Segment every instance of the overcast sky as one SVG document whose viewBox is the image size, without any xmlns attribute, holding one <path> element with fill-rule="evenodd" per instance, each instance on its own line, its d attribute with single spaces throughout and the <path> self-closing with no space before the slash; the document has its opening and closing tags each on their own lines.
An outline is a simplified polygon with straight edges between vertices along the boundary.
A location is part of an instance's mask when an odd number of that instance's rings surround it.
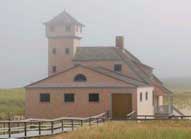
<svg viewBox="0 0 191 139">
<path fill-rule="evenodd" d="M 81 22 L 86 25 L 83 36 L 82 43 L 83 46 L 114 45 L 114 40 L 116 35 L 124 35 L 125 39 L 125 47 L 135 55 L 143 62 L 155 68 L 155 72 L 160 78 L 171 77 L 191 77 L 191 15 L 190 0 L 107 0 L 25 0 L 0 0 L 0 88 L 7 87 L 15 87 L 22 86 L 47 76 L 47 41 L 45 34 L 43 23 L 52 18 L 64 10 L 64 9 Z"/>
</svg>

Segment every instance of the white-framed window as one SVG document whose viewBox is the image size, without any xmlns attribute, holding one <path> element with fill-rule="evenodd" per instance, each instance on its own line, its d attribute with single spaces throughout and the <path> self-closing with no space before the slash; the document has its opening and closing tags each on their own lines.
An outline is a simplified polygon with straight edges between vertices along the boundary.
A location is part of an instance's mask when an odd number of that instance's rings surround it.
<svg viewBox="0 0 191 139">
<path fill-rule="evenodd" d="M 144 93 L 140 92 L 140 102 L 142 102 L 143 98 L 143 94 Z"/>
<path fill-rule="evenodd" d="M 148 92 L 146 92 L 145 95 L 145 99 L 147 102 L 148 98 Z"/>
</svg>

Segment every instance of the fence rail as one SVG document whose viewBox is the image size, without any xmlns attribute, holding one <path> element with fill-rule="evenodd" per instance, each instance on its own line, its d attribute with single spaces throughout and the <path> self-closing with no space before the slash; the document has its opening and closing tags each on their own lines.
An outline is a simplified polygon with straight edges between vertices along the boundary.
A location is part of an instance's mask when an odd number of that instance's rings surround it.
<svg viewBox="0 0 191 139">
<path fill-rule="evenodd" d="M 132 115 L 134 116 L 128 115 L 127 118 L 127 120 L 191 120 L 191 115 L 180 115 L 182 116 L 171 115 L 167 116 L 169 115 L 159 115 L 161 116 L 155 115 Z"/>
<path fill-rule="evenodd" d="M 0 139 L 9 138 L 24 138 L 41 136 L 46 135 L 53 135 L 59 133 L 72 131 L 76 129 L 85 125 L 92 126 L 90 125 L 97 124 L 104 122 L 107 120 L 109 116 L 107 112 L 94 116 L 85 118 L 77 118 L 73 117 L 69 118 L 63 117 L 65 118 L 60 118 L 52 120 L 40 119 L 30 119 L 19 121 L 0 121 Z"/>
</svg>

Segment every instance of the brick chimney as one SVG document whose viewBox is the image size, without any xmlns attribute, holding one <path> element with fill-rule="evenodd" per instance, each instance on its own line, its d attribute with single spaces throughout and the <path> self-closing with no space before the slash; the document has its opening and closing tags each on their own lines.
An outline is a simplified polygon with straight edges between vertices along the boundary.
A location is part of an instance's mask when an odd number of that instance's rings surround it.
<svg viewBox="0 0 191 139">
<path fill-rule="evenodd" d="M 115 44 L 116 42 L 116 47 L 122 49 L 124 48 L 124 37 L 122 36 L 116 36 L 116 40 Z"/>
</svg>

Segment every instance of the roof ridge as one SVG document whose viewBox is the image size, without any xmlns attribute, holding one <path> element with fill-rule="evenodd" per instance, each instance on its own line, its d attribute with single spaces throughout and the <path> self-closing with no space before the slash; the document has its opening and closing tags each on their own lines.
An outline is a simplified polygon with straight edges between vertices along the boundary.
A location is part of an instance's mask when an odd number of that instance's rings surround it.
<svg viewBox="0 0 191 139">
<path fill-rule="evenodd" d="M 132 88 L 134 86 L 135 88 L 135 85 L 128 83 L 123 80 L 120 79 L 116 77 L 114 77 L 110 75 L 108 75 L 99 71 L 92 67 L 81 64 L 75 64 L 77 65 L 73 65 L 73 66 L 62 71 L 54 74 L 45 78 L 30 84 L 24 87 L 26 88 L 34 85 L 41 82 L 41 81 L 46 80 L 53 77 L 57 76 L 74 68 L 80 66 L 86 68 L 90 70 L 94 70 L 93 71 L 101 74 L 105 76 L 107 76 L 114 79 L 118 80 L 127 84 L 131 85 Z"/>
<path fill-rule="evenodd" d="M 82 26 L 85 26 L 77 20 L 77 19 L 72 16 L 67 12 L 64 10 L 64 11 L 55 16 L 50 20 L 47 22 L 44 23 L 47 24 L 56 24 L 59 20 L 59 23 L 64 21 L 67 20 L 71 22 L 72 23 L 73 21 L 74 24 L 78 24 Z"/>
</svg>

